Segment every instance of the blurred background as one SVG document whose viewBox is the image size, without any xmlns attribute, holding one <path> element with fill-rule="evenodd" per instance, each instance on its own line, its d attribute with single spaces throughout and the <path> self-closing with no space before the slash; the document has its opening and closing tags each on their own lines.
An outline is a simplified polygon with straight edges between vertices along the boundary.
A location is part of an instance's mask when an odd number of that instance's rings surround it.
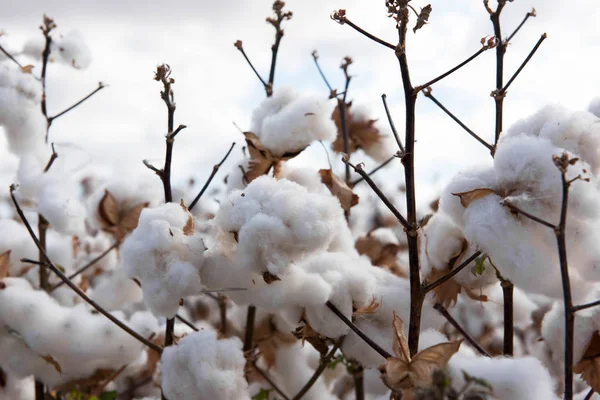
<svg viewBox="0 0 600 400">
<path fill-rule="evenodd" d="M 159 63 L 168 63 L 172 68 L 177 109 L 174 123 L 189 126 L 176 139 L 173 167 L 173 181 L 181 184 L 192 178 L 203 182 L 234 140 L 239 144 L 216 179 L 222 179 L 240 156 L 244 138 L 231 122 L 249 130 L 252 111 L 265 96 L 262 86 L 233 43 L 241 39 L 248 55 L 263 77 L 267 78 L 275 29 L 264 21 L 271 13 L 272 0 L 235 1 L 181 0 L 164 1 L 110 0 L 100 1 L 30 0 L 4 0 L 0 24 L 7 47 L 18 52 L 26 41 L 43 36 L 38 28 L 45 13 L 56 21 L 58 32 L 80 31 L 93 55 L 91 67 L 81 71 L 53 63 L 48 70 L 48 107 L 52 116 L 92 91 L 100 80 L 109 86 L 53 124 L 50 141 L 74 153 L 73 169 L 93 167 L 107 177 L 152 175 L 140 162 L 146 158 L 157 166 L 163 163 L 166 108 L 159 95 L 161 85 L 152 78 Z M 291 85 L 300 92 L 328 96 L 328 91 L 312 61 L 311 52 L 317 49 L 322 67 L 333 87 L 343 88 L 344 78 L 339 66 L 344 55 L 354 59 L 349 71 L 353 76 L 348 99 L 369 107 L 374 118 L 387 125 L 380 95 L 386 93 L 398 128 L 403 127 L 403 96 L 397 59 L 390 50 L 329 19 L 332 10 L 346 8 L 348 18 L 366 30 L 395 44 L 397 37 L 394 21 L 387 18 L 383 0 L 288 0 L 285 7 L 295 14 L 285 25 L 285 34 L 280 48 L 274 90 Z M 530 19 L 512 41 L 506 54 L 505 81 L 512 75 L 544 32 L 549 36 L 530 63 L 512 85 L 505 100 L 505 128 L 548 103 L 559 103 L 574 110 L 586 109 L 591 99 L 600 94 L 598 62 L 600 55 L 600 8 L 595 0 L 517 0 L 507 4 L 502 14 L 503 36 L 508 36 L 534 6 L 538 17 Z M 482 0 L 432 0 L 433 11 L 427 25 L 415 34 L 409 32 L 407 52 L 414 86 L 427 81 L 458 64 L 480 48 L 480 39 L 494 32 Z M 489 152 L 467 134 L 428 99 L 420 95 L 417 105 L 417 141 L 416 148 L 417 196 L 423 201 L 432 198 L 455 172 L 474 164 L 490 162 Z M 434 95 L 479 135 L 493 143 L 494 102 L 490 95 L 495 83 L 495 50 L 485 52 L 469 65 L 434 86 Z M 8 152 L 3 134 L 0 138 L 0 183 L 4 188 L 12 181 L 19 160 Z M 324 169 L 328 159 L 318 142 L 292 162 Z M 378 178 L 401 184 L 404 175 L 399 163 L 392 163 Z M 367 162 L 367 169 L 377 165 L 359 152 L 352 160 Z M 418 9 L 428 3 L 414 0 L 412 4 Z M 332 160 L 341 169 L 341 160 Z"/>
</svg>

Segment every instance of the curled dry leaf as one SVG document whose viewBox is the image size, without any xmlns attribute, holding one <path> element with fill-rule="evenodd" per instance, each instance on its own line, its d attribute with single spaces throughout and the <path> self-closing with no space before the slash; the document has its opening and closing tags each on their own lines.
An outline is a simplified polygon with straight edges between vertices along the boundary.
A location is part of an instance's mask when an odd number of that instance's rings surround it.
<svg viewBox="0 0 600 400">
<path fill-rule="evenodd" d="M 249 170 L 244 171 L 245 180 L 249 183 L 258 177 L 269 173 L 272 167 L 278 172 L 280 169 L 280 164 L 282 161 L 286 161 L 300 154 L 304 149 L 294 152 L 285 153 L 280 156 L 276 156 L 271 153 L 271 151 L 264 146 L 257 135 L 252 132 L 244 132 L 245 138 L 250 156 Z"/>
<path fill-rule="evenodd" d="M 326 341 L 326 337 L 322 336 L 313 329 L 306 319 L 304 313 L 299 321 L 303 324 L 298 327 L 294 333 L 294 336 L 302 341 L 303 347 L 306 340 L 322 355 L 328 353 L 328 346 Z"/>
<path fill-rule="evenodd" d="M 44 356 L 40 356 L 41 358 L 49 364 L 53 366 L 57 372 L 62 373 L 62 369 L 60 365 L 52 356 L 48 355 Z"/>
<path fill-rule="evenodd" d="M 415 27 L 413 28 L 413 32 L 416 33 L 416 31 L 422 28 L 427 22 L 429 18 L 432 11 L 432 7 L 431 4 L 429 4 L 422 8 L 420 13 L 419 13 L 417 21 Z"/>
<path fill-rule="evenodd" d="M 462 206 L 466 208 L 474 201 L 488 196 L 496 193 L 493 189 L 485 188 L 480 188 L 469 191 L 458 193 L 451 193 L 455 196 L 459 197 Z"/>
<path fill-rule="evenodd" d="M 406 337 L 404 333 L 404 328 L 403 321 L 394 313 L 393 327 L 394 331 L 394 335 L 393 350 L 396 357 L 388 358 L 386 364 L 380 367 L 382 378 L 391 389 L 402 391 L 411 390 L 418 387 L 429 386 L 432 381 L 432 373 L 436 370 L 444 368 L 452 356 L 459 350 L 462 340 L 438 344 L 425 349 L 419 352 L 411 358 Z"/>
<path fill-rule="evenodd" d="M 355 309 L 353 313 L 353 317 L 355 317 L 363 315 L 373 314 L 374 313 L 380 308 L 382 299 L 379 301 L 376 300 L 375 296 L 373 296 L 370 303 L 368 305 Z"/>
<path fill-rule="evenodd" d="M 349 153 L 353 153 L 358 149 L 368 149 L 374 145 L 379 143 L 385 136 L 380 134 L 378 129 L 374 125 L 377 120 L 373 119 L 365 121 L 357 120 L 354 118 L 350 110 L 352 104 L 351 102 L 344 105 L 345 119 L 348 136 L 348 149 Z M 344 153 L 344 142 L 340 114 L 340 107 L 336 107 L 332 115 L 332 118 L 336 125 L 338 134 L 335 140 L 332 144 L 332 149 L 339 153 Z"/>
<path fill-rule="evenodd" d="M 122 241 L 124 237 L 136 228 L 138 224 L 140 214 L 144 208 L 148 207 L 149 203 L 147 202 L 140 203 L 130 208 L 125 204 L 119 204 L 113 195 L 106 189 L 105 193 L 98 205 L 98 215 L 104 230 L 111 233 L 117 241 Z"/>
<path fill-rule="evenodd" d="M 397 255 L 399 251 L 404 250 L 401 245 L 390 243 L 385 244 L 381 242 L 370 232 L 367 236 L 361 237 L 355 242 L 355 247 L 359 254 L 368 256 L 373 265 L 383 268 L 400 277 L 406 277 L 406 276 L 398 262 Z"/>
<path fill-rule="evenodd" d="M 1 254 L 0 255 L 0 280 L 9 276 L 10 258 L 11 250 L 8 250 Z"/>
<path fill-rule="evenodd" d="M 21 72 L 27 74 L 32 74 L 32 71 L 34 67 L 33 65 L 26 65 L 21 67 Z"/>
<path fill-rule="evenodd" d="M 597 331 L 591 339 L 581 360 L 573 368 L 573 372 L 581 374 L 582 379 L 597 393 L 600 393 L 600 335 Z"/>
<path fill-rule="evenodd" d="M 322 182 L 339 201 L 342 207 L 346 211 L 350 211 L 350 208 L 358 204 L 359 198 L 345 182 L 333 173 L 332 169 L 320 169 L 319 174 Z"/>
<path fill-rule="evenodd" d="M 182 200 L 181 199 L 180 206 L 187 212 L 188 216 L 188 220 L 183 228 L 183 232 L 185 236 L 189 236 L 193 235 L 194 231 L 194 220 L 193 216 L 189 211 Z"/>
</svg>

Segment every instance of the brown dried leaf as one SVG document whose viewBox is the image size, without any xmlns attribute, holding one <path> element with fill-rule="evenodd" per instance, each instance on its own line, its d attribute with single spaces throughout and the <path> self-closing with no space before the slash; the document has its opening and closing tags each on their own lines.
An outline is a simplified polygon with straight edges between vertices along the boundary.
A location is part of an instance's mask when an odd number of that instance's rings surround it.
<svg viewBox="0 0 600 400">
<path fill-rule="evenodd" d="M 34 67 L 33 65 L 26 65 L 22 67 L 21 68 L 21 72 L 27 74 L 32 74 L 32 71 Z"/>
<path fill-rule="evenodd" d="M 189 236 L 193 235 L 194 231 L 194 220 L 192 214 L 189 212 L 184 203 L 182 199 L 180 204 L 183 209 L 189 214 L 188 219 L 184 227 L 183 228 L 183 232 L 185 236 Z"/>
<path fill-rule="evenodd" d="M 422 8 L 417 20 L 415 27 L 413 28 L 413 32 L 416 33 L 416 31 L 422 28 L 427 22 L 432 11 L 432 6 L 429 4 Z"/>
<path fill-rule="evenodd" d="M 593 388 L 595 392 L 600 393 L 600 334 L 596 332 L 591 339 L 581 360 L 573 368 L 573 372 L 581 374 L 582 379 L 592 388 Z"/>
<path fill-rule="evenodd" d="M 105 190 L 105 193 L 100 202 L 98 208 L 98 213 L 100 217 L 101 222 L 106 226 L 110 227 L 115 226 L 119 223 L 119 209 L 118 204 L 116 200 L 112 194 L 107 190 Z"/>
<path fill-rule="evenodd" d="M 381 304 L 381 303 L 376 300 L 374 295 L 368 305 L 358 308 L 353 312 L 353 317 L 357 317 L 358 316 L 371 314 L 375 313 L 380 308 Z"/>
<path fill-rule="evenodd" d="M 60 365 L 52 356 L 48 355 L 44 356 L 40 356 L 41 358 L 49 364 L 53 366 L 57 372 L 62 373 L 62 369 Z"/>
<path fill-rule="evenodd" d="M 378 129 L 374 125 L 377 120 L 359 121 L 355 120 L 350 110 L 352 104 L 351 102 L 344 105 L 345 114 L 345 118 L 348 135 L 348 149 L 349 153 L 353 153 L 358 149 L 367 149 L 375 144 L 380 142 L 384 136 L 380 134 Z M 332 144 L 332 149 L 337 152 L 344 153 L 344 142 L 340 114 L 340 107 L 336 107 L 332 115 L 332 118 L 336 125 L 338 134 L 335 140 Z"/>
<path fill-rule="evenodd" d="M 358 195 L 354 194 L 351 189 L 344 181 L 334 174 L 331 169 L 320 169 L 319 173 L 322 182 L 339 201 L 342 207 L 345 211 L 349 211 L 351 207 L 357 205 L 359 201 Z"/>
<path fill-rule="evenodd" d="M 0 255 L 0 280 L 9 276 L 10 258 L 11 250 L 8 250 L 1 254 Z"/>
<path fill-rule="evenodd" d="M 411 359 L 408 346 L 404 331 L 403 321 L 394 313 L 393 330 L 394 328 L 394 338 L 393 349 L 396 357 L 389 358 L 386 362 L 380 369 L 383 375 L 383 378 L 389 387 L 395 390 L 405 390 L 428 385 L 431 381 L 433 371 L 445 367 L 450 359 L 458 350 L 463 340 L 454 342 L 442 343 L 428 348 L 418 353 Z"/>
<path fill-rule="evenodd" d="M 276 281 L 280 281 L 281 279 L 277 276 L 273 274 L 272 275 L 269 271 L 265 271 L 264 273 L 263 271 L 263 277 L 264 281 L 268 284 L 270 284 Z"/>
<path fill-rule="evenodd" d="M 144 202 L 136 205 L 124 211 L 119 221 L 119 226 L 123 232 L 128 233 L 132 231 L 137 227 L 139 220 L 140 215 L 143 209 L 149 206 L 149 202 Z"/>
<path fill-rule="evenodd" d="M 457 283 L 454 277 L 449 279 L 445 282 L 438 286 L 434 290 L 435 299 L 447 308 L 452 307 L 456 303 L 458 296 L 462 289 L 461 285 Z M 433 282 L 449 273 L 452 269 L 443 270 L 439 270 L 433 269 L 431 273 L 426 280 L 429 282 Z"/>
<path fill-rule="evenodd" d="M 250 156 L 250 163 L 249 168 L 246 172 L 246 178 L 248 179 L 248 183 L 260 176 L 267 174 L 275 160 L 271 153 L 260 141 L 257 135 L 251 132 L 244 132 L 245 138 Z"/>
<path fill-rule="evenodd" d="M 455 196 L 459 197 L 462 206 L 466 208 L 470 205 L 470 203 L 478 199 L 480 199 L 496 193 L 493 189 L 485 188 L 480 188 L 469 191 L 458 193 L 451 193 Z"/>
</svg>

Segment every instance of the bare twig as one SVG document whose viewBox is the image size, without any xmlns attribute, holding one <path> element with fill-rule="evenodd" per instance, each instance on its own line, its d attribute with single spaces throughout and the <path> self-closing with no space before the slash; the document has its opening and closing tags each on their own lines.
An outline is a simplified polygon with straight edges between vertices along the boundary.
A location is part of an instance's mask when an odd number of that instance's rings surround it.
<svg viewBox="0 0 600 400">
<path fill-rule="evenodd" d="M 352 376 L 354 381 L 355 391 L 355 400 L 364 400 L 365 396 L 364 377 L 364 370 L 362 366 L 360 366 L 354 371 L 352 371 Z"/>
<path fill-rule="evenodd" d="M 322 358 L 319 365 L 309 380 L 302 388 L 293 398 L 292 400 L 298 400 L 302 398 L 310 389 L 329 365 L 333 357 L 343 342 L 346 336 L 342 336 L 335 342 L 332 348 L 326 356 Z"/>
<path fill-rule="evenodd" d="M 513 297 L 514 285 L 509 281 L 504 278 L 501 282 L 503 293 L 503 312 L 504 316 L 503 323 L 504 327 L 503 348 L 503 354 L 506 356 L 513 356 L 514 340 L 514 316 Z"/>
<path fill-rule="evenodd" d="M 54 143 L 51 143 L 52 154 L 48 162 L 45 167 L 43 173 L 48 172 L 51 167 L 56 159 L 58 158 L 58 154 L 56 153 Z"/>
<path fill-rule="evenodd" d="M 272 54 L 267 91 L 267 96 L 272 96 L 275 75 L 278 50 L 282 39 L 284 35 L 284 32 L 282 26 L 283 21 L 292 19 L 292 12 L 283 10 L 285 3 L 279 0 L 275 0 L 272 7 L 275 14 L 275 18 L 267 18 L 267 22 L 271 24 L 275 29 L 275 41 L 271 48 Z"/>
<path fill-rule="evenodd" d="M 533 7 L 532 11 L 528 12 L 521 23 L 518 26 L 513 32 L 506 40 L 508 44 L 512 39 L 527 21 L 530 17 L 536 17 L 536 11 Z"/>
<path fill-rule="evenodd" d="M 337 308 L 334 304 L 327 300 L 326 306 L 337 316 L 351 329 L 362 339 L 371 347 L 384 358 L 387 359 L 393 356 L 385 350 L 376 343 L 365 334 Z"/>
<path fill-rule="evenodd" d="M 588 400 L 592 399 L 593 395 L 595 392 L 593 388 L 591 388 L 583 400 Z"/>
<path fill-rule="evenodd" d="M 10 188 L 10 195 L 13 203 L 18 214 L 36 245 L 38 249 L 42 254 L 45 261 L 50 269 L 68 286 L 78 295 L 100 313 L 110 320 L 130 335 L 145 345 L 159 354 L 162 354 L 162 348 L 153 343 L 130 328 L 90 298 L 78 287 L 65 276 L 51 261 L 45 251 L 42 247 L 40 241 L 35 234 L 29 222 L 25 216 L 18 202 L 15 197 L 14 193 L 15 187 L 13 184 Z"/>
<path fill-rule="evenodd" d="M 93 91 L 83 98 L 71 106 L 59 113 L 54 116 L 48 118 L 51 124 L 55 119 L 56 119 L 62 116 L 75 108 L 87 100 L 105 87 L 107 86 L 102 83 L 103 82 L 99 82 L 98 87 Z"/>
<path fill-rule="evenodd" d="M 22 69 L 24 68 L 22 64 L 21 64 L 6 50 L 0 45 L 0 52 L 1 52 L 8 58 L 12 61 L 18 66 Z"/>
<path fill-rule="evenodd" d="M 492 11 L 487 1 L 483 1 L 492 22 L 495 37 L 498 41 L 498 45 L 496 47 L 496 80 L 495 91 L 491 93 L 495 101 L 495 133 L 494 150 L 496 147 L 503 128 L 503 104 L 504 96 L 500 91 L 503 86 L 504 66 L 504 56 L 506 52 L 507 45 L 506 41 L 502 41 L 502 33 L 500 21 L 500 15 L 507 1 L 498 1 L 498 5 L 495 11 Z"/>
<path fill-rule="evenodd" d="M 446 319 L 477 351 L 484 356 L 491 357 L 487 352 L 467 331 L 451 316 L 443 305 L 437 302 L 434 306 L 435 309 L 443 315 Z"/>
<path fill-rule="evenodd" d="M 405 150 L 397 131 L 389 110 L 387 102 L 387 96 L 386 94 L 382 94 L 382 99 L 387 118 L 397 144 L 399 148 L 400 154 L 400 158 L 405 152 Z"/>
<path fill-rule="evenodd" d="M 368 173 L 367 172 L 367 176 L 371 176 L 378 171 L 386 166 L 392 161 L 398 157 L 394 155 L 393 155 L 379 165 Z M 359 183 L 363 181 L 364 179 L 365 178 L 361 177 L 352 182 L 352 187 Z"/>
<path fill-rule="evenodd" d="M 119 242 L 116 242 L 96 257 L 68 277 L 71 281 L 73 279 L 93 266 L 107 255 L 113 250 L 119 246 Z M 49 290 L 51 292 L 55 290 L 65 283 L 61 281 Z"/>
<path fill-rule="evenodd" d="M 331 86 L 323 72 L 319 64 L 318 59 L 318 54 L 316 50 L 312 51 L 312 56 L 319 73 L 329 90 L 331 96 L 334 92 L 334 91 Z"/>
<path fill-rule="evenodd" d="M 423 91 L 424 95 L 431 100 L 458 124 L 468 133 L 479 142 L 492 152 L 494 151 L 494 146 L 490 144 L 474 132 L 469 128 L 457 117 L 451 112 L 433 96 L 431 88 L 424 88 Z"/>
<path fill-rule="evenodd" d="M 556 229 L 557 227 L 553 224 L 533 215 L 525 211 L 514 205 L 508 201 L 505 200 L 500 203 L 504 206 L 505 206 L 515 213 L 520 214 L 536 222 L 548 227 L 552 229 Z"/>
<path fill-rule="evenodd" d="M 506 84 L 501 90 L 501 95 L 505 95 L 509 87 L 523 69 L 536 52 L 542 43 L 547 37 L 547 33 L 543 33 L 540 38 L 534 47 L 523 62 L 516 71 Z"/>
<path fill-rule="evenodd" d="M 355 30 L 370 39 L 380 44 L 393 50 L 396 50 L 396 46 L 393 45 L 373 35 L 356 25 L 352 22 L 346 17 L 346 11 L 342 9 L 333 11 L 330 18 L 342 25 L 347 24 Z"/>
<path fill-rule="evenodd" d="M 457 274 L 472 262 L 478 258 L 482 254 L 481 251 L 477 251 L 458 266 L 452 269 L 450 272 L 434 281 L 430 283 L 423 285 L 422 290 L 423 295 L 424 295 L 433 290 Z"/>
<path fill-rule="evenodd" d="M 219 169 L 223 164 L 226 160 L 232 151 L 235 145 L 235 141 L 229 149 L 221 161 L 217 164 L 213 166 L 213 169 L 208 179 L 198 194 L 190 204 L 187 210 L 191 211 L 195 206 L 209 186 Z"/>
<path fill-rule="evenodd" d="M 185 318 L 178 314 L 176 315 L 176 319 L 183 323 L 196 332 L 199 331 L 198 328 L 195 327 L 192 322 L 191 322 Z"/>
<path fill-rule="evenodd" d="M 49 130 L 52 122 L 48 115 L 47 110 L 46 80 L 47 68 L 51 51 L 52 41 L 51 31 L 57 26 L 52 19 L 44 15 L 43 20 L 43 25 L 39 27 L 41 29 L 45 39 L 45 45 L 42 54 L 42 70 L 41 75 L 42 91 L 41 110 L 47 122 L 46 129 L 45 142 L 48 143 Z"/>
<path fill-rule="evenodd" d="M 258 367 L 255 361 L 250 362 L 254 368 L 269 384 L 276 392 L 286 400 L 290 400 L 288 396 L 281 390 L 269 376 L 265 371 Z"/>
<path fill-rule="evenodd" d="M 256 313 L 256 307 L 252 305 L 249 305 L 247 311 L 247 315 L 245 329 L 245 333 L 243 347 L 243 351 L 246 352 L 252 349 L 253 337 L 254 328 L 254 324 Z"/>
<path fill-rule="evenodd" d="M 245 52 L 243 48 L 243 43 L 241 40 L 237 40 L 234 44 L 235 47 L 240 51 L 250 67 L 261 82 L 263 85 L 267 94 L 269 93 L 268 85 L 263 79 L 255 68 Z"/>
<path fill-rule="evenodd" d="M 345 86 L 342 99 L 337 99 L 340 118 L 340 124 L 342 133 L 343 145 L 343 150 L 349 160 L 350 156 L 349 135 L 346 111 L 347 110 L 346 103 L 346 99 L 351 78 L 351 77 L 348 73 L 348 68 L 352 61 L 351 57 L 345 57 L 341 65 L 341 69 L 343 70 L 345 77 Z M 345 181 L 347 185 L 351 185 L 350 167 L 346 162 L 345 169 Z M 350 216 L 346 210 L 346 220 Z"/>
<path fill-rule="evenodd" d="M 577 312 L 585 309 L 595 307 L 599 305 L 600 305 L 600 300 L 598 300 L 596 301 L 576 306 L 575 306 L 572 308 L 573 312 Z"/>
<path fill-rule="evenodd" d="M 425 88 L 429 87 L 435 83 L 443 79 L 453 73 L 467 64 L 476 58 L 481 54 L 492 47 L 488 45 L 483 45 L 478 51 L 461 63 L 439 76 L 433 79 L 422 85 L 414 87 L 414 91 L 418 92 Z"/>
<path fill-rule="evenodd" d="M 223 336 L 227 335 L 228 328 L 227 311 L 227 300 L 226 296 L 222 295 L 218 295 L 218 303 L 220 314 L 220 321 L 221 325 L 220 327 L 220 331 Z"/>
<path fill-rule="evenodd" d="M 404 227 L 406 229 L 410 229 L 410 226 L 407 220 L 400 213 L 387 197 L 381 191 L 378 187 L 364 170 L 362 164 L 353 165 L 348 161 L 346 157 L 341 158 L 346 164 L 351 166 L 369 185 L 382 201 L 394 215 L 398 220 Z"/>
</svg>

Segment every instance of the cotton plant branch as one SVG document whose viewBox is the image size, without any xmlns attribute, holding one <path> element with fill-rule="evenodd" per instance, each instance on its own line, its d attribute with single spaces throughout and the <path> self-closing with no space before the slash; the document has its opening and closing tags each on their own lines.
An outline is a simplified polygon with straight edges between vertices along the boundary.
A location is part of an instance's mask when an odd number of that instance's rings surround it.
<svg viewBox="0 0 600 400">
<path fill-rule="evenodd" d="M 432 101 L 449 116 L 470 135 L 489 150 L 492 154 L 494 151 L 494 146 L 490 144 L 465 125 L 462 121 L 446 108 L 438 99 L 433 96 L 431 88 L 424 88 L 422 91 L 425 97 Z"/>
<path fill-rule="evenodd" d="M 56 26 L 55 22 L 44 14 L 43 23 L 40 27 L 42 31 L 45 41 L 44 48 L 42 54 L 42 65 L 41 78 L 42 90 L 41 109 L 42 113 L 46 119 L 47 123 L 45 139 L 46 143 L 48 143 L 49 129 L 52 122 L 48 115 L 47 108 L 46 83 L 47 68 L 51 51 L 52 39 L 51 32 Z"/>
<path fill-rule="evenodd" d="M 437 303 L 433 306 L 467 341 L 470 344 L 482 355 L 489 357 L 491 357 L 489 353 L 457 322 L 441 303 Z"/>
<path fill-rule="evenodd" d="M 382 100 L 388 121 L 394 137 L 396 141 L 397 145 L 399 149 L 399 154 L 397 155 L 401 158 L 405 151 L 405 150 L 394 123 L 390 112 L 388 107 L 387 100 L 387 96 L 386 94 L 382 94 Z"/>
<path fill-rule="evenodd" d="M 526 14 L 526 15 L 523 20 L 506 40 L 507 43 L 511 43 L 510 42 L 513 38 L 519 31 L 524 25 L 530 17 L 536 17 L 537 15 L 535 8 L 532 8 L 532 10 Z"/>
<path fill-rule="evenodd" d="M 267 373 L 268 372 L 264 371 L 259 367 L 257 365 L 255 361 L 252 361 L 251 364 L 254 369 L 260 374 L 279 395 L 283 397 L 284 400 L 290 400 L 290 399 L 278 386 L 270 377 Z"/>
<path fill-rule="evenodd" d="M 600 305 L 600 300 L 599 300 L 592 302 L 575 306 L 572 308 L 573 312 L 576 312 L 590 308 L 595 307 Z"/>
<path fill-rule="evenodd" d="M 0 52 L 1 52 L 9 59 L 13 62 L 22 70 L 24 69 L 24 67 L 18 60 L 5 49 L 0 45 Z"/>
<path fill-rule="evenodd" d="M 55 266 L 49 258 L 45 250 L 42 246 L 40 241 L 33 230 L 14 194 L 16 186 L 11 184 L 10 191 L 10 195 L 17 213 L 24 224 L 28 232 L 38 249 L 42 254 L 48 268 L 54 273 L 81 298 L 100 313 L 137 340 L 160 355 L 163 349 L 130 328 L 97 303 L 90 298 L 75 284 Z"/>
<path fill-rule="evenodd" d="M 101 82 L 98 82 L 98 87 L 83 98 L 66 109 L 53 116 L 49 117 L 48 118 L 50 124 L 56 119 L 66 114 L 83 103 L 101 90 L 106 87 L 108 86 Z"/>
<path fill-rule="evenodd" d="M 481 256 L 481 251 L 477 251 L 459 265 L 451 270 L 450 272 L 430 283 L 423 282 L 422 291 L 423 296 L 430 292 L 453 277 L 461 271 L 471 263 Z"/>
<path fill-rule="evenodd" d="M 367 173 L 367 176 L 371 176 L 381 169 L 388 165 L 390 162 L 397 158 L 397 155 L 392 155 L 394 156 L 391 156 L 376 167 L 374 169 Z M 352 187 L 365 180 L 362 176 L 361 177 L 351 182 Z"/>
<path fill-rule="evenodd" d="M 246 320 L 244 340 L 243 345 L 243 349 L 244 353 L 248 352 L 248 351 L 252 350 L 255 317 L 256 317 L 256 308 L 253 304 L 247 307 L 247 313 Z"/>
<path fill-rule="evenodd" d="M 346 336 L 342 336 L 334 343 L 331 349 L 320 361 L 319 365 L 309 380 L 291 400 L 299 400 L 308 392 L 324 371 L 328 368 L 333 357 L 339 348 L 342 344 Z"/>
<path fill-rule="evenodd" d="M 335 21 L 341 25 L 347 24 L 355 30 L 368 38 L 384 46 L 393 50 L 396 50 L 396 46 L 366 31 L 360 27 L 355 24 L 346 17 L 346 10 L 340 9 L 331 13 L 330 18 Z"/>
<path fill-rule="evenodd" d="M 543 41 L 547 38 L 547 33 L 543 33 L 540 38 L 534 47 L 530 52 L 526 58 L 506 84 L 501 90 L 500 93 L 503 95 L 505 95 L 508 89 L 508 88 L 520 73 L 534 55 L 537 51 L 541 45 Z"/>
<path fill-rule="evenodd" d="M 187 209 L 191 212 L 192 210 L 198 202 L 209 186 L 217 172 L 224 163 L 229 156 L 233 149 L 236 143 L 234 141 L 231 146 L 225 155 L 219 163 L 214 165 L 211 173 L 208 179 L 198 194 L 190 204 Z"/>
<path fill-rule="evenodd" d="M 361 366 L 357 366 L 356 370 L 352 371 L 352 376 L 354 381 L 355 391 L 355 400 L 365 400 L 364 372 L 364 368 Z"/>
<path fill-rule="evenodd" d="M 234 45 L 241 53 L 255 74 L 262 84 L 268 96 L 272 90 L 258 72 L 250 60 L 245 51 L 243 47 L 243 43 L 241 40 L 237 40 L 234 44 Z"/>
</svg>

